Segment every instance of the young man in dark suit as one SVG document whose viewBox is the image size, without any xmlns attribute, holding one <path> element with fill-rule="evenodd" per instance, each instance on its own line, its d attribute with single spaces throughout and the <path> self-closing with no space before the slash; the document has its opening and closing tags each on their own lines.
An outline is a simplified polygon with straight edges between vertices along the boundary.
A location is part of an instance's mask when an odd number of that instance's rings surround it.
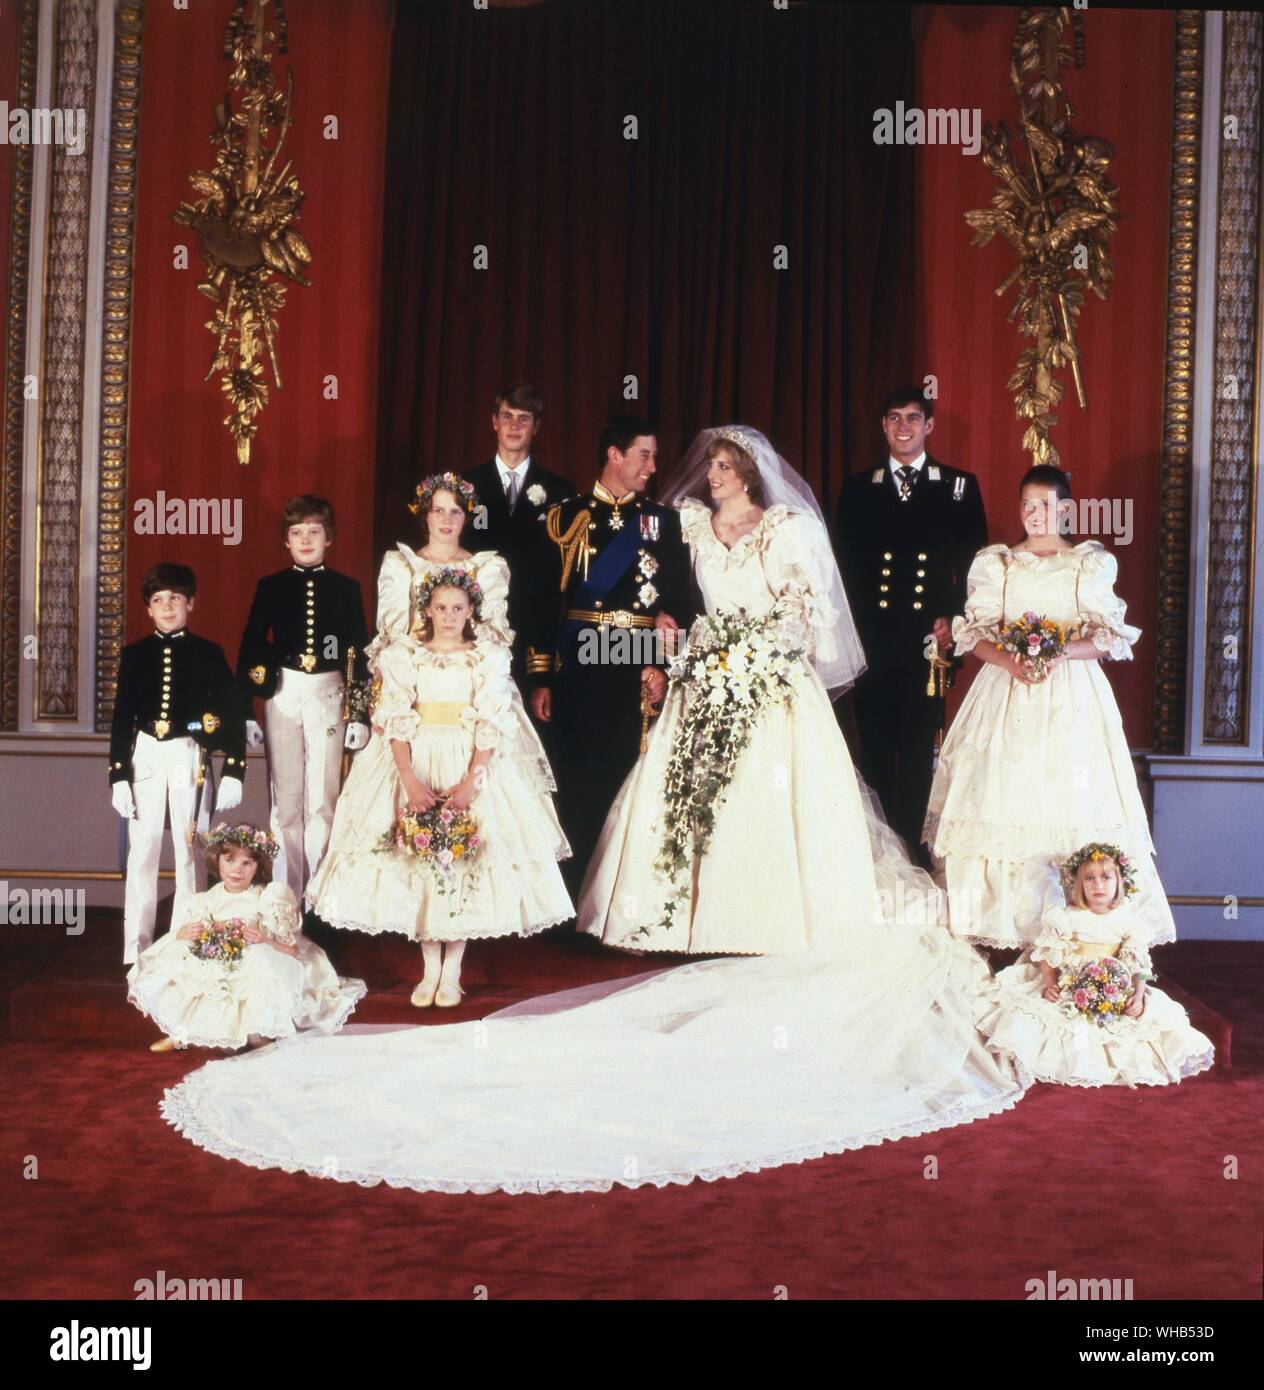
<svg viewBox="0 0 1264 1390">
<path fill-rule="evenodd" d="M 464 542 L 471 550 L 493 550 L 504 556 L 510 571 L 508 618 L 515 635 L 512 670 L 520 689 L 526 694 L 526 651 L 534 607 L 540 600 L 540 576 L 534 572 L 531 556 L 542 532 L 549 507 L 575 493 L 574 484 L 542 467 L 532 456 L 532 444 L 542 425 L 543 400 L 530 384 L 515 384 L 497 394 L 491 420 L 498 447 L 493 458 L 466 471 L 462 476 L 474 485 L 481 504 Z"/>
<path fill-rule="evenodd" d="M 943 697 L 927 693 L 931 655 L 945 656 L 951 649 L 951 618 L 964 611 L 966 576 L 974 556 L 987 542 L 987 524 L 977 478 L 930 457 L 926 445 L 934 426 L 934 402 L 916 386 L 892 390 L 882 406 L 881 425 L 889 452 L 885 463 L 849 476 L 841 494 L 836 531 L 839 564 L 869 666 L 855 687 L 855 711 L 861 744 L 858 759 L 862 773 L 880 799 L 890 824 L 919 859 L 922 828 L 932 778 L 935 735 L 943 723 Z"/>
</svg>

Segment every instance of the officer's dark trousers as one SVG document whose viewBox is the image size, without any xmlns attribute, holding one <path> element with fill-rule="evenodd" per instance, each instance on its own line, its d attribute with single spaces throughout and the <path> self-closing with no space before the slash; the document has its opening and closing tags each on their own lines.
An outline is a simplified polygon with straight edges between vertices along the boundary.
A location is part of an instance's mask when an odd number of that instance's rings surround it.
<svg viewBox="0 0 1264 1390">
<path fill-rule="evenodd" d="M 878 796 L 891 827 L 904 838 L 911 855 L 916 859 L 930 790 L 935 737 L 943 716 L 943 700 L 925 695 L 927 665 L 923 663 L 913 668 L 870 668 L 855 685 L 854 706 L 860 745 L 858 762 L 863 776 Z"/>
</svg>

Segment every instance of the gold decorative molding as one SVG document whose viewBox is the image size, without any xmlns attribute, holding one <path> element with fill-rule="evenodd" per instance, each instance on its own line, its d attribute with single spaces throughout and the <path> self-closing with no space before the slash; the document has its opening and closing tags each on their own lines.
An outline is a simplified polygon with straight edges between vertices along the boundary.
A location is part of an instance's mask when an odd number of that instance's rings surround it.
<svg viewBox="0 0 1264 1390">
<path fill-rule="evenodd" d="M 95 727 L 100 732 L 109 730 L 124 634 L 126 562 L 126 457 L 129 402 L 135 204 L 140 108 L 143 0 L 123 0 L 115 14 L 109 169 L 106 206 L 100 437 L 96 606 Z"/>
<path fill-rule="evenodd" d="M 0 466 L 0 730 L 15 731 L 19 723 L 19 681 L 23 650 L 20 609 L 24 439 L 27 309 L 29 287 L 33 167 L 33 148 L 29 143 L 11 146 L 12 183 L 8 280 L 5 297 L 4 391 L 4 446 Z M 28 111 L 34 104 L 38 14 L 38 0 L 24 0 L 19 32 L 16 105 Z"/>
<path fill-rule="evenodd" d="M 1163 428 L 1159 490 L 1158 578 L 1153 746 L 1158 753 L 1181 754 L 1185 749 L 1191 524 L 1195 317 L 1197 294 L 1201 159 L 1201 117 L 1204 53 L 1204 17 L 1201 11 L 1181 10 L 1176 17 Z"/>
<path fill-rule="evenodd" d="M 90 207 L 97 30 L 94 0 L 62 0 L 56 11 L 55 68 L 55 105 L 86 113 L 85 148 L 75 156 L 63 144 L 53 148 L 45 287 L 45 325 L 40 390 L 41 420 L 36 490 L 38 514 L 35 566 L 37 652 L 33 717 L 40 721 L 76 720 L 78 713 L 80 570 L 85 312 L 90 240 Z"/>
<path fill-rule="evenodd" d="M 1258 310 L 1260 241 L 1260 94 L 1264 36 L 1264 21 L 1258 13 L 1227 11 L 1224 16 L 1224 49 L 1216 243 L 1216 314 L 1207 546 L 1207 613 L 1204 658 L 1203 741 L 1242 746 L 1249 737 L 1249 686 L 1253 577 L 1254 519 L 1257 483 Z M 1224 134 L 1224 123 L 1236 118 L 1235 139 Z"/>
</svg>

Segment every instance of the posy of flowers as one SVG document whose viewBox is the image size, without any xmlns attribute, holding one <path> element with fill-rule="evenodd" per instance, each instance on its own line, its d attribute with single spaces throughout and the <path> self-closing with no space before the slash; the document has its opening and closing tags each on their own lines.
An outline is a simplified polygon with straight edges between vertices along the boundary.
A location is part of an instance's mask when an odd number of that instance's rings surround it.
<svg viewBox="0 0 1264 1390">
<path fill-rule="evenodd" d="M 233 918 L 225 921 L 205 923 L 196 937 L 190 941 L 190 949 L 196 959 L 218 963 L 228 969 L 234 969 L 240 964 L 247 944 L 245 938 L 246 923 L 241 919 Z"/>
<path fill-rule="evenodd" d="M 1084 1018 L 1098 1026 L 1107 1026 L 1121 1019 L 1134 993 L 1131 973 L 1114 957 L 1101 957 L 1063 970 L 1059 976 L 1059 987 L 1063 996 L 1058 1005 L 1071 1018 Z"/>
<path fill-rule="evenodd" d="M 423 812 L 404 811 L 399 814 L 377 847 L 377 851 L 401 854 L 417 860 L 433 871 L 440 894 L 448 894 L 456 890 L 456 900 L 450 909 L 453 916 L 459 911 L 471 879 L 468 869 L 476 862 L 481 846 L 478 822 L 468 810 L 457 810 L 440 805 Z"/>
<path fill-rule="evenodd" d="M 1005 624 L 1000 628 L 996 645 L 997 650 L 1010 652 L 1026 665 L 1036 679 L 1041 680 L 1047 676 L 1051 662 L 1063 653 L 1072 634 L 1068 628 L 1049 619 L 1043 618 L 1033 612 L 1026 612 L 1019 618 Z"/>
</svg>

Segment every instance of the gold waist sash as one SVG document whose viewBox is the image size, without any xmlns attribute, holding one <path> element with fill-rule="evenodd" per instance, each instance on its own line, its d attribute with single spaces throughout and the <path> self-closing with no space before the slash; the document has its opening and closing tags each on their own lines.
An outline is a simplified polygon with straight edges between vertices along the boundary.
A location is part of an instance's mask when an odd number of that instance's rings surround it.
<svg viewBox="0 0 1264 1390">
<path fill-rule="evenodd" d="M 459 701 L 447 702 L 418 702 L 413 708 L 420 715 L 422 726 L 459 726 L 461 722 L 461 715 L 465 705 Z"/>
<path fill-rule="evenodd" d="M 1100 959 L 1106 957 L 1117 957 L 1121 943 L 1105 943 L 1076 941 L 1073 946 L 1073 954 L 1083 959 Z"/>
</svg>

